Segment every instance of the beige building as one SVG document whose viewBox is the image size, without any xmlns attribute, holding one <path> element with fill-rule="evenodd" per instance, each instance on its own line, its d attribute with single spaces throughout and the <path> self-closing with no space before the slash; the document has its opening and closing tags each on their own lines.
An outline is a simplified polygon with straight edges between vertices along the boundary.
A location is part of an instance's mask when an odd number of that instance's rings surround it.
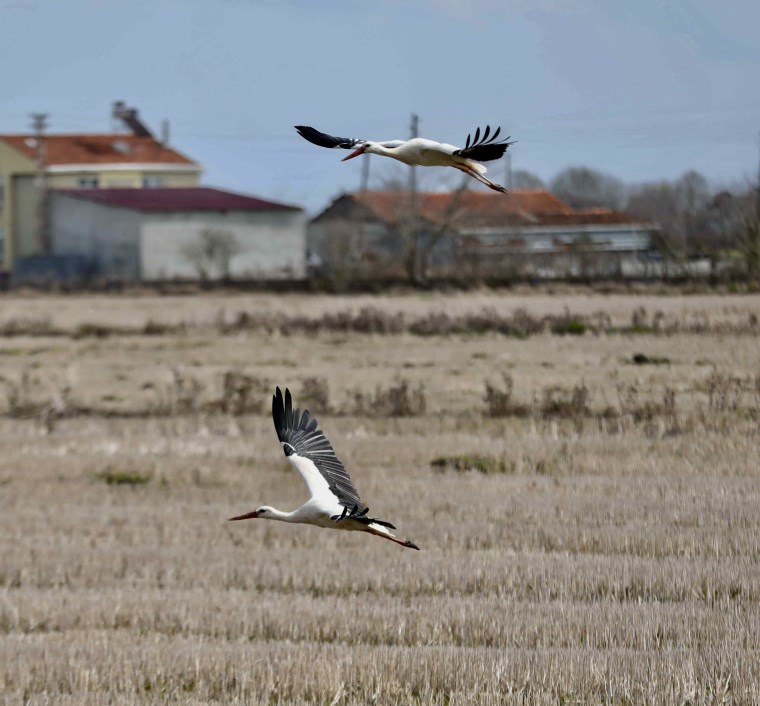
<svg viewBox="0 0 760 706">
<path fill-rule="evenodd" d="M 17 258 L 35 255 L 45 255 L 50 253 L 48 202 L 39 196 L 51 189 L 108 189 L 198 186 L 202 166 L 148 134 L 92 134 L 46 135 L 42 138 L 26 134 L 0 134 L 0 270 L 12 271 Z M 37 186 L 41 176 L 44 185 Z"/>
</svg>

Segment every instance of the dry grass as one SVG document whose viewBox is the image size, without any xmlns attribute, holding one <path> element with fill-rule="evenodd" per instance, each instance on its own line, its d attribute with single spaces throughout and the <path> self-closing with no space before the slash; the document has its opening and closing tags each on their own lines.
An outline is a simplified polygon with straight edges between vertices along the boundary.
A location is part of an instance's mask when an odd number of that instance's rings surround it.
<svg viewBox="0 0 760 706">
<path fill-rule="evenodd" d="M 757 459 L 760 355 L 755 337 L 704 333 L 560 336 L 546 332 L 523 340 L 490 334 L 459 336 L 320 334 L 314 338 L 242 330 L 222 338 L 213 328 L 100 338 L 21 336 L 0 340 L 7 413 L 0 424 L 0 703 L 524 704 L 595 703 L 648 704 L 754 703 L 760 699 L 760 485 Z M 263 522 L 226 524 L 226 518 L 265 502 L 290 510 L 306 493 L 277 448 L 266 410 L 268 389 L 276 383 L 303 392 L 376 515 L 392 521 L 423 549 L 412 553 L 373 538 Z M 142 315 L 156 321 L 176 315 L 150 300 Z M 16 318 L 34 318 L 39 300 L 18 301 Z M 613 308 L 602 299 L 570 302 L 569 310 Z M 668 364 L 641 366 L 630 362 L 641 351 Z M 716 297 L 697 306 L 715 312 L 730 301 Z M 442 474 L 430 465 L 437 459 L 454 460 Z M 530 316 L 545 315 L 546 302 L 538 301 Z M 380 417 L 369 408 L 374 402 L 389 405 Z M 363 391 L 365 409 L 355 405 L 356 391 Z M 641 304 L 631 297 L 627 318 Z"/>
</svg>

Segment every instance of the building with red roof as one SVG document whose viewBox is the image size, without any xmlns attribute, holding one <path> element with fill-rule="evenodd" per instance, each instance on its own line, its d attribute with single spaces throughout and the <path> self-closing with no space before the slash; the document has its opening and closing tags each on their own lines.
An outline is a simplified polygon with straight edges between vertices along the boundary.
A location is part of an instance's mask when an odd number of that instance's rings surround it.
<svg viewBox="0 0 760 706">
<path fill-rule="evenodd" d="M 0 270 L 12 271 L 14 282 L 35 282 L 55 280 L 82 281 L 91 278 L 134 281 L 184 279 L 263 279 L 302 278 L 305 272 L 305 215 L 301 208 L 228 191 L 200 186 L 201 165 L 168 144 L 168 125 L 159 140 L 139 118 L 137 110 L 119 102 L 113 104 L 112 117 L 124 129 L 106 134 L 0 134 Z"/>
<path fill-rule="evenodd" d="M 16 259 L 32 255 L 43 255 L 49 253 L 47 193 L 54 189 L 87 189 L 110 188 L 127 189 L 189 187 L 198 186 L 203 167 L 168 144 L 168 131 L 158 140 L 140 120 L 136 111 L 117 101 L 113 107 L 113 118 L 121 121 L 125 130 L 111 133 L 57 134 L 0 134 L 0 269 L 13 270 Z"/>
<path fill-rule="evenodd" d="M 420 192 L 413 195 L 405 191 L 368 191 L 341 195 L 310 222 L 307 237 L 310 263 L 314 271 L 329 278 L 411 277 L 416 278 L 439 277 L 496 279 L 511 277 L 603 277 L 644 274 L 652 247 L 652 237 L 656 229 L 652 224 L 639 222 L 628 214 L 604 208 L 574 209 L 546 190 L 515 190 L 506 195 L 483 191 L 459 191 L 451 192 Z"/>
</svg>

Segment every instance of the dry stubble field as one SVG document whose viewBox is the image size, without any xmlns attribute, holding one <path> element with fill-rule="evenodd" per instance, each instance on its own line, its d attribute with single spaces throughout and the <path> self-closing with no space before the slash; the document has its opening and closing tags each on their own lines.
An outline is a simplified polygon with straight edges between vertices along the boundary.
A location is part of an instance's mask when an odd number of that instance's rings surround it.
<svg viewBox="0 0 760 706">
<path fill-rule="evenodd" d="M 201 297 L 2 297 L 0 305 L 0 703 L 67 704 L 136 703 L 396 704 L 607 703 L 640 704 L 756 703 L 760 698 L 760 345 L 759 297 L 483 294 L 380 297 L 209 295 Z M 283 459 L 265 408 L 274 385 L 289 386 L 316 414 L 376 516 L 391 520 L 423 549 L 412 552 L 374 538 L 261 521 L 227 524 L 224 519 L 266 503 L 290 510 L 305 498 L 305 487 Z M 502 316 L 505 333 L 483 323 Z"/>
</svg>

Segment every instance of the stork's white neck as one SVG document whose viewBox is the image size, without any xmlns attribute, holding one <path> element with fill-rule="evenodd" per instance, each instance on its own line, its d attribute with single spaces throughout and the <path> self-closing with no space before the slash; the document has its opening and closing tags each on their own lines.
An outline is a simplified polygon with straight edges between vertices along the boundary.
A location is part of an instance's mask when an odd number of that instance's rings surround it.
<svg viewBox="0 0 760 706">
<path fill-rule="evenodd" d="M 265 506 L 266 512 L 259 514 L 259 519 L 265 519 L 276 520 L 286 522 L 298 522 L 298 510 L 291 512 L 282 511 L 270 506 Z"/>
<path fill-rule="evenodd" d="M 365 151 L 367 153 L 390 157 L 396 159 L 405 154 L 404 146 L 403 145 L 390 149 L 378 143 L 369 143 Z"/>
</svg>

